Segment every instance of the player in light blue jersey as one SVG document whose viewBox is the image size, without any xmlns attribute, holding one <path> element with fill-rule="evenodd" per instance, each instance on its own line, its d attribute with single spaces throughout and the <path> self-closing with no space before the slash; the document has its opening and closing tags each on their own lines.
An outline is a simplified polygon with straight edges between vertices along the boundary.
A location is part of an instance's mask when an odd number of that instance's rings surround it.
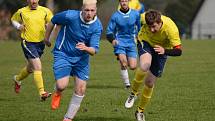
<svg viewBox="0 0 215 121">
<path fill-rule="evenodd" d="M 114 48 L 114 52 L 118 59 L 120 63 L 121 69 L 120 73 L 126 87 L 127 88 L 131 87 L 130 86 L 129 76 L 128 74 L 127 67 L 130 67 L 131 71 L 135 69 L 137 64 L 137 60 L 136 43 L 135 43 L 138 32 L 140 29 L 140 16 L 138 11 L 134 10 L 129 8 L 128 3 L 129 5 L 129 0 L 119 0 L 120 5 L 120 9 L 113 14 L 109 22 L 106 33 L 107 38 L 109 42 L 111 42 Z"/>
<path fill-rule="evenodd" d="M 69 10 L 57 14 L 52 18 L 51 22 L 48 26 L 46 34 L 46 38 L 45 42 L 47 46 L 51 46 L 49 39 L 52 31 L 55 25 L 61 25 L 61 30 L 60 30 L 56 40 L 55 46 L 53 50 L 54 60 L 53 68 L 56 81 L 56 91 L 53 95 L 52 99 L 52 103 L 51 105 L 53 110 L 58 109 L 62 92 L 67 86 L 69 82 L 69 77 L 72 76 L 74 77 L 75 91 L 71 99 L 69 107 L 67 112 L 64 117 L 64 121 L 72 121 L 76 114 L 79 108 L 83 98 L 85 94 L 86 86 L 86 82 L 89 78 L 89 55 L 93 55 L 97 53 L 99 49 L 99 43 L 102 31 L 102 25 L 99 19 L 97 18 L 96 13 L 97 9 L 96 4 L 97 0 L 83 0 L 83 4 L 82 11 Z"/>
</svg>

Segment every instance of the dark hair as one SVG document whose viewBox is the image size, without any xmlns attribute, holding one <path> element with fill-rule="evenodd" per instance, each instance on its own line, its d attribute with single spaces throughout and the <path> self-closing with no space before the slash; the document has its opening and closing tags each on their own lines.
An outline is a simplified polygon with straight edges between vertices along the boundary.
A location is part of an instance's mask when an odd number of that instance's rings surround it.
<svg viewBox="0 0 215 121">
<path fill-rule="evenodd" d="M 148 10 L 145 14 L 145 20 L 147 25 L 151 25 L 155 23 L 156 21 L 156 23 L 160 23 L 161 21 L 161 13 L 159 11 L 155 10 Z"/>
</svg>

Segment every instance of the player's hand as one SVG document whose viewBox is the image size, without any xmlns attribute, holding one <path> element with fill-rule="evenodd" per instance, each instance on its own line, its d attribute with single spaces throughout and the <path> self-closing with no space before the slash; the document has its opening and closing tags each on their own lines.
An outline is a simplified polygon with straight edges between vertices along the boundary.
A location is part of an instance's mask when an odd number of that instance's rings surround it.
<svg viewBox="0 0 215 121">
<path fill-rule="evenodd" d="M 47 40 L 44 41 L 44 42 L 46 46 L 51 47 L 51 42 Z"/>
<path fill-rule="evenodd" d="M 80 50 L 86 50 L 88 47 L 84 44 L 86 43 L 80 42 L 79 41 L 76 45 L 76 48 Z"/>
<path fill-rule="evenodd" d="M 159 54 L 164 54 L 165 53 L 165 49 L 161 46 L 159 45 L 155 45 L 154 49 L 156 53 L 157 52 Z"/>
<path fill-rule="evenodd" d="M 117 40 L 113 40 L 112 43 L 113 46 L 115 46 L 119 43 L 118 42 Z"/>
</svg>

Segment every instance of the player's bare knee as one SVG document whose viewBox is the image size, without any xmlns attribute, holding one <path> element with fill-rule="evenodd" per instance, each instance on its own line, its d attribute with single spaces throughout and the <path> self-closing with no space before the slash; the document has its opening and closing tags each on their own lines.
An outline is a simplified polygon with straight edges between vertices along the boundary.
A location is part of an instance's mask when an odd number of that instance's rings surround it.
<svg viewBox="0 0 215 121">
<path fill-rule="evenodd" d="M 33 69 L 31 68 L 27 68 L 27 72 L 29 73 L 33 73 Z"/>
<path fill-rule="evenodd" d="M 75 91 L 76 94 L 80 96 L 83 96 L 85 93 L 85 88 L 83 87 L 79 88 L 78 87 Z"/>
<path fill-rule="evenodd" d="M 147 76 L 145 80 L 145 85 L 150 88 L 153 88 L 155 84 L 155 79 L 151 78 L 152 77 Z"/>
<path fill-rule="evenodd" d="M 33 70 L 36 71 L 41 71 L 42 69 L 41 65 L 34 65 Z"/>
<path fill-rule="evenodd" d="M 128 65 L 126 61 L 122 61 L 121 64 L 122 68 L 128 69 L 127 68 Z"/>
<path fill-rule="evenodd" d="M 136 64 L 129 64 L 129 66 L 131 70 L 135 70 L 137 66 Z"/>
<path fill-rule="evenodd" d="M 140 68 L 143 72 L 147 72 L 150 68 L 150 64 L 148 63 L 144 63 L 146 64 L 140 64 Z"/>
<path fill-rule="evenodd" d="M 130 66 L 130 67 L 131 70 L 135 70 L 136 68 L 136 66 Z"/>
</svg>

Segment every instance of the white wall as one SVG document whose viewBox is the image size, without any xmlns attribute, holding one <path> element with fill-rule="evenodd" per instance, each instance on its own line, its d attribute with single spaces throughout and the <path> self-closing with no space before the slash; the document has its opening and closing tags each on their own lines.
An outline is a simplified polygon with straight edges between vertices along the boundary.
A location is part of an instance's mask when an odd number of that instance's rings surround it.
<svg viewBox="0 0 215 121">
<path fill-rule="evenodd" d="M 205 0 L 205 1 L 202 6 L 200 10 L 199 9 L 199 13 L 197 13 L 196 17 L 192 24 L 192 39 L 204 39 L 215 38 L 215 0 Z"/>
</svg>

